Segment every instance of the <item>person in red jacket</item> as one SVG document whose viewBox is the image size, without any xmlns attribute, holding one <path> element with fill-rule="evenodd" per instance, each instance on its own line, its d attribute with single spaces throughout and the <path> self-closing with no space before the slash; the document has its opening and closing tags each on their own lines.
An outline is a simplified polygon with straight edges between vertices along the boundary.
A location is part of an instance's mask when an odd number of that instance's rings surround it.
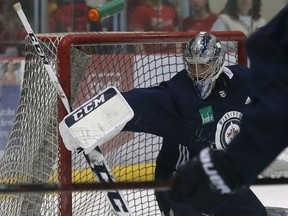
<svg viewBox="0 0 288 216">
<path fill-rule="evenodd" d="M 166 4 L 164 4 L 162 0 L 147 0 L 138 6 L 133 13 L 132 18 L 129 22 L 129 29 L 135 31 L 178 31 L 179 19 L 177 12 L 173 6 Z"/>
<path fill-rule="evenodd" d="M 88 12 L 91 8 L 86 5 L 85 1 L 81 0 L 77 0 L 75 1 L 67 1 L 61 6 L 59 6 L 57 10 L 50 14 L 49 23 L 49 31 L 52 32 L 85 32 L 90 31 L 90 22 L 88 18 L 87 17 Z"/>
<path fill-rule="evenodd" d="M 137 6 L 128 25 L 128 29 L 132 31 L 166 31 L 171 32 L 179 30 L 178 25 L 179 27 L 179 18 L 177 12 L 174 7 L 165 3 L 161 0 L 147 0 Z M 171 44 L 144 44 L 142 48 L 146 53 L 165 52 L 169 52 L 170 49 L 175 49 L 175 46 Z"/>
<path fill-rule="evenodd" d="M 218 18 L 218 14 L 212 12 L 210 8 L 209 1 L 210 0 L 190 0 L 191 10 L 191 15 L 183 20 L 182 27 L 183 27 L 183 31 L 189 31 L 187 32 L 196 31 L 209 31 L 211 28 L 213 24 L 217 19 Z"/>
</svg>

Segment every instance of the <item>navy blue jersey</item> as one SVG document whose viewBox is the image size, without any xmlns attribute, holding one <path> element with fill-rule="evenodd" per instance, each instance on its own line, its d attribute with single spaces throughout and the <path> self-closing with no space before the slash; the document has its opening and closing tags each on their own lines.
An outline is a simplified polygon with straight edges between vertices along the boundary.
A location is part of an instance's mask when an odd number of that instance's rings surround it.
<svg viewBox="0 0 288 216">
<path fill-rule="evenodd" d="M 228 153 L 234 161 L 239 170 L 248 184 L 252 183 L 260 172 L 288 145 L 288 50 L 288 7 L 286 6 L 281 12 L 264 27 L 255 32 L 247 41 L 247 52 L 251 61 L 252 79 L 253 83 L 251 93 L 254 99 L 249 109 L 245 112 L 242 124 L 241 132 L 237 138 L 233 140 L 233 144 L 229 145 Z"/>
<path fill-rule="evenodd" d="M 207 99 L 201 100 L 198 96 L 192 82 L 188 76 L 185 69 L 176 74 L 171 80 L 162 83 L 158 86 L 149 88 L 142 88 L 136 89 L 123 93 L 123 95 L 133 110 L 135 114 L 134 118 L 128 122 L 123 131 L 144 132 L 154 134 L 163 137 L 163 144 L 157 160 L 157 171 L 160 171 L 159 176 L 156 172 L 156 177 L 163 178 L 167 177 L 172 174 L 179 165 L 186 162 L 203 148 L 208 146 L 214 148 L 226 149 L 231 140 L 240 130 L 240 123 L 242 116 L 242 111 L 250 101 L 249 97 L 249 85 L 251 72 L 246 68 L 239 65 L 236 65 L 227 67 L 217 80 L 214 89 Z"/>
</svg>

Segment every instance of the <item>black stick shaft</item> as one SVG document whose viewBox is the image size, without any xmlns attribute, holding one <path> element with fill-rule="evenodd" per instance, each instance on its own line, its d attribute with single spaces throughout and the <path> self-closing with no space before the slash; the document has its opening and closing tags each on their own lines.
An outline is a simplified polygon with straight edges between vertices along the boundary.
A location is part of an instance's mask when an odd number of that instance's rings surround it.
<svg viewBox="0 0 288 216">
<path fill-rule="evenodd" d="M 137 189 L 147 189 L 168 190 L 176 185 L 176 181 L 172 180 L 153 181 L 139 182 L 124 182 L 102 183 L 83 183 L 67 185 L 55 184 L 0 184 L 0 193 L 19 193 L 40 192 L 65 192 L 86 191 L 90 191 L 97 190 L 101 191 L 106 190 L 114 190 Z"/>
</svg>

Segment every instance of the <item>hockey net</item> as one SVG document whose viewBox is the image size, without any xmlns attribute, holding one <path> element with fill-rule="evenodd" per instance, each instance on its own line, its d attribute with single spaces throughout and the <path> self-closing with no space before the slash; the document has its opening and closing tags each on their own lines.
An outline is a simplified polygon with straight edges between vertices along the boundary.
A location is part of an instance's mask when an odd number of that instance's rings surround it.
<svg viewBox="0 0 288 216">
<path fill-rule="evenodd" d="M 182 53 L 184 44 L 197 33 L 132 32 L 134 33 L 115 33 L 41 34 L 37 35 L 45 54 L 50 59 L 52 67 L 57 73 L 61 84 L 71 102 L 73 109 L 92 97 L 98 92 L 111 85 L 115 86 L 121 91 L 126 91 L 133 88 L 154 86 L 165 80 L 169 79 L 183 68 Z M 50 183 L 59 183 L 63 184 L 95 182 L 94 176 L 82 154 L 72 153 L 65 149 L 58 132 L 58 124 L 66 114 L 65 108 L 57 96 L 56 90 L 50 82 L 41 60 L 37 54 L 28 37 L 26 43 L 25 70 L 20 102 L 11 134 L 5 150 L 4 155 L 0 162 L 0 181 L 5 184 L 16 184 L 31 183 L 35 184 Z M 0 215 L 22 215 L 75 215 L 79 216 L 100 215 L 115 215 L 111 209 L 102 192 L 98 191 L 65 193 L 32 193 L 28 193 L 2 195 L 0 205 Z M 155 160 L 161 147 L 161 138 L 150 134 L 122 132 L 116 137 L 102 146 L 102 150 L 116 181 L 146 181 L 154 179 Z M 122 191 L 134 215 L 160 215 L 154 195 L 153 190 L 135 190 Z M 227 48 L 228 52 L 226 60 L 227 65 L 238 63 L 244 65 L 248 64 L 244 49 L 245 36 L 239 32 L 215 32 L 215 34 Z"/>
</svg>

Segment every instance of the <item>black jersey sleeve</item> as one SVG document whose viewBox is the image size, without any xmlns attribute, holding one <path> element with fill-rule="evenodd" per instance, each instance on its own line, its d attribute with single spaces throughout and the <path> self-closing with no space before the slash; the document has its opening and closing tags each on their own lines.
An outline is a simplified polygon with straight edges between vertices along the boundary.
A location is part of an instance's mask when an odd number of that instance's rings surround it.
<svg viewBox="0 0 288 216">
<path fill-rule="evenodd" d="M 239 170 L 248 184 L 252 183 L 260 172 L 275 159 L 275 157 L 288 145 L 288 23 L 288 7 L 286 6 L 281 12 L 264 27 L 260 29 L 249 38 L 247 42 L 247 52 L 251 62 L 251 68 L 253 75 L 252 82 L 253 84 L 251 93 L 254 99 L 250 107 L 244 114 L 241 126 L 241 133 L 232 141 L 227 150 L 228 153 L 234 161 Z"/>
<path fill-rule="evenodd" d="M 180 125 L 181 120 L 175 111 L 175 108 L 171 97 L 169 91 L 165 86 L 161 85 L 156 87 L 134 89 L 128 92 L 123 92 L 122 94 L 128 103 L 134 111 L 134 116 L 132 120 L 127 123 L 123 130 L 125 131 L 142 132 L 149 133 L 164 137 L 169 136 L 173 136 L 173 131 L 176 131 L 177 125 Z"/>
<path fill-rule="evenodd" d="M 127 92 L 123 92 L 122 94 L 135 113 L 132 120 L 127 123 L 123 130 L 126 131 L 142 132 L 149 133 L 163 137 L 171 138 L 180 140 L 184 140 L 182 133 L 190 133 L 189 129 L 194 120 L 187 120 L 187 112 L 191 109 L 192 105 L 195 101 L 196 93 L 191 93 L 194 89 L 193 84 L 189 78 L 186 71 L 182 70 L 169 80 L 162 83 L 158 86 L 147 88 L 137 88 Z M 183 136 L 188 139 L 190 137 Z"/>
</svg>

